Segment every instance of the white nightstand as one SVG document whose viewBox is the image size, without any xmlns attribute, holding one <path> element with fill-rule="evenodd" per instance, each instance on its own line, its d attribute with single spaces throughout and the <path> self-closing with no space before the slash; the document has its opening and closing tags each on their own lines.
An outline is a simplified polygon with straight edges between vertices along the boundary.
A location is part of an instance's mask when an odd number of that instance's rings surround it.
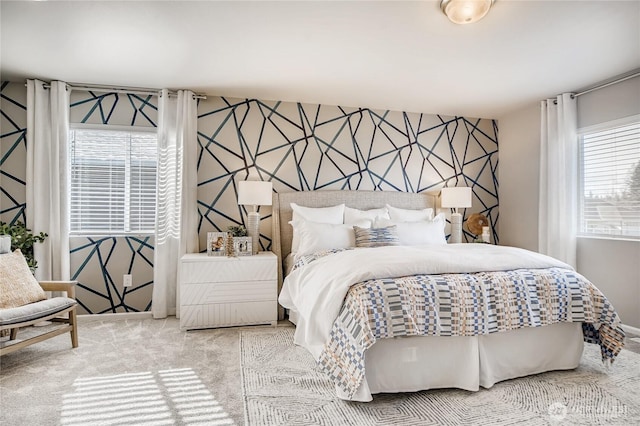
<svg viewBox="0 0 640 426">
<path fill-rule="evenodd" d="M 252 256 L 226 257 L 208 256 L 204 253 L 184 255 L 181 260 L 180 271 L 180 329 L 191 329 L 260 324 L 277 325 L 277 256 L 271 252 L 260 252 Z"/>
</svg>

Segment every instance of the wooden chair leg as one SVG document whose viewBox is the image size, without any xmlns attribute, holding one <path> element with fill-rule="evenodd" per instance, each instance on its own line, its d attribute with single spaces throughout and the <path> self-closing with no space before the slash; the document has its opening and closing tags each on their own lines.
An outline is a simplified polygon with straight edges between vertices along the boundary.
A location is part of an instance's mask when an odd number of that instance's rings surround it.
<svg viewBox="0 0 640 426">
<path fill-rule="evenodd" d="M 76 310 L 77 309 L 73 309 L 73 310 L 69 312 L 69 322 L 72 326 L 71 335 L 72 347 L 77 349 L 78 345 L 77 320 Z"/>
<path fill-rule="evenodd" d="M 10 330 L 10 340 L 15 340 L 17 336 L 18 328 L 14 328 Z"/>
</svg>

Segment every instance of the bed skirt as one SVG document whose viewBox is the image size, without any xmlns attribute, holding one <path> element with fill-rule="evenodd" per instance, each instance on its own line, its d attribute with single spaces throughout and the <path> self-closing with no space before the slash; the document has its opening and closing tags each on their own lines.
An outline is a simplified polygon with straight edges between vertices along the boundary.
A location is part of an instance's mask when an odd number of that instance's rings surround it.
<svg viewBox="0 0 640 426">
<path fill-rule="evenodd" d="M 560 323 L 543 327 L 522 329 L 487 335 L 464 337 L 446 337 L 418 336 L 378 340 L 367 352 L 365 361 L 366 371 L 365 379 L 351 400 L 365 402 L 373 400 L 371 394 L 383 393 L 409 392 L 440 388 L 458 388 L 471 391 L 478 391 L 480 387 L 489 388 L 501 381 L 548 371 L 574 369 L 579 365 L 584 345 L 581 323 Z M 337 395 L 342 399 L 350 399 L 337 387 Z"/>
</svg>

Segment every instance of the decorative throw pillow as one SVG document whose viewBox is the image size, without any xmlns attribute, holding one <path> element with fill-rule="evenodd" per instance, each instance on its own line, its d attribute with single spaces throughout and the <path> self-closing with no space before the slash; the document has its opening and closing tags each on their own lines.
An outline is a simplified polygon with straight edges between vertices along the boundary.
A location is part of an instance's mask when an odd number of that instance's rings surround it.
<svg viewBox="0 0 640 426">
<path fill-rule="evenodd" d="M 396 225 L 379 228 L 362 228 L 357 226 L 353 226 L 355 237 L 355 243 L 356 247 L 370 247 L 393 246 L 400 245 L 399 239 Z"/>
<path fill-rule="evenodd" d="M 33 276 L 23 255 L 19 249 L 11 253 L 0 255 L 0 309 L 4 309 L 22 306 L 31 303 L 46 299 L 46 295 L 44 291 Z"/>
</svg>

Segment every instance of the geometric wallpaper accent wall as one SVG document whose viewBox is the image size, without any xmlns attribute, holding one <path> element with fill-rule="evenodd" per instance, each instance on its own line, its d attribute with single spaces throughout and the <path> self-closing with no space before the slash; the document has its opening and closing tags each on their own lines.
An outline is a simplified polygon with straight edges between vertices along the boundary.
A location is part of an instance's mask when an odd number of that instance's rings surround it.
<svg viewBox="0 0 640 426">
<path fill-rule="evenodd" d="M 151 235 L 133 236 L 84 237 L 76 236 L 70 238 L 71 278 L 78 281 L 77 290 L 77 299 L 83 313 L 111 313 L 148 311 L 151 307 L 153 276 L 153 253 L 154 237 Z M 157 127 L 157 96 L 115 93 L 72 91 L 70 103 L 70 123 L 116 126 L 132 126 L 153 128 Z M 123 274 L 132 274 L 132 287 L 123 287 Z"/>
<path fill-rule="evenodd" d="M 225 230 L 231 224 L 246 224 L 246 210 L 237 204 L 237 183 L 249 177 L 273 182 L 274 191 L 338 189 L 353 189 L 436 193 L 442 186 L 470 186 L 473 191 L 473 207 L 462 211 L 465 217 L 478 211 L 488 216 L 492 228 L 494 241 L 498 241 L 498 129 L 495 120 L 310 104 L 210 96 L 198 102 L 198 206 L 200 221 L 198 228 L 201 247 L 205 247 L 206 231 Z M 150 310 L 153 280 L 153 256 L 154 240 L 152 236 L 131 236 L 127 237 L 71 237 L 71 277 L 79 281 L 77 296 L 83 313 L 133 312 Z M 2 152 L 0 167 L 0 221 L 25 220 L 26 130 L 26 89 L 23 83 L 0 83 L 0 137 Z M 72 91 L 70 117 L 72 123 L 157 127 L 157 96 Z M 261 209 L 261 249 L 269 249 L 271 244 L 271 208 L 264 205 Z M 125 272 L 133 274 L 133 287 L 122 288 L 122 276 Z M 465 230 L 465 239 L 470 242 L 472 238 Z"/>
<path fill-rule="evenodd" d="M 81 313 L 132 312 L 150 310 L 153 279 L 153 236 L 129 236 L 125 237 L 70 237 L 70 274 L 72 279 L 77 280 L 76 294 Z M 0 115 L 2 119 L 0 128 L 2 151 L 0 167 L 0 220 L 11 223 L 26 221 L 26 138 L 26 89 L 23 83 L 12 83 L 2 82 L 0 86 Z M 157 98 L 153 96 L 143 96 L 127 94 L 72 91 L 70 103 L 70 122 L 75 123 L 126 126 L 156 127 L 157 117 Z M 122 275 L 130 272 L 133 277 L 133 286 L 126 288 L 122 287 Z"/>
<path fill-rule="evenodd" d="M 93 314 L 108 313 L 149 311 L 151 307 L 153 276 L 153 238 L 149 236 L 137 237 L 133 236 L 121 237 L 104 236 L 106 237 L 70 237 L 71 273 L 71 279 L 78 281 L 76 292 L 78 302 L 84 312 Z M 124 288 L 122 284 L 123 274 L 132 274 L 132 286 Z"/>
<path fill-rule="evenodd" d="M 200 235 L 202 245 L 207 231 L 224 230 L 231 224 L 244 224 L 247 212 L 237 204 L 237 182 L 249 177 L 273 182 L 275 192 L 296 190 L 351 189 L 412 192 L 437 191 L 443 186 L 469 186 L 473 192 L 473 207 L 462 212 L 466 218 L 470 213 L 481 212 L 489 218 L 493 233 L 493 240 L 497 242 L 498 208 L 498 128 L 494 120 L 442 116 L 438 115 L 284 102 L 268 102 L 252 99 L 211 97 L 199 103 L 198 135 L 201 152 L 198 162 Z M 261 249 L 269 249 L 271 240 L 270 207 L 261 207 Z M 465 239 L 470 242 L 474 237 L 465 230 Z"/>
<path fill-rule="evenodd" d="M 0 221 L 11 223 L 19 222 L 26 223 L 26 139 L 27 116 L 26 111 L 26 86 L 15 83 L 1 82 L 0 87 Z"/>
</svg>

